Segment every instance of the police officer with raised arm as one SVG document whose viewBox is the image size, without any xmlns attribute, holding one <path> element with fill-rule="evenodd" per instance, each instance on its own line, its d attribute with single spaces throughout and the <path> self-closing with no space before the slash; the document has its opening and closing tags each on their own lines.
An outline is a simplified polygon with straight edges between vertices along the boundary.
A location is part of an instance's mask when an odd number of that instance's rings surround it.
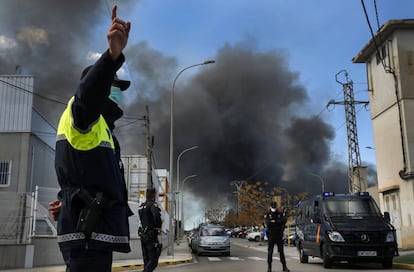
<svg viewBox="0 0 414 272">
<path fill-rule="evenodd" d="M 267 260 L 268 264 L 268 272 L 272 272 L 272 261 L 274 246 L 276 243 L 279 253 L 281 262 L 283 266 L 283 271 L 291 271 L 287 268 L 286 261 L 284 252 L 283 237 L 283 233 L 287 219 L 284 212 L 278 211 L 276 202 L 271 202 L 269 210 L 265 216 L 265 224 L 267 228 L 266 232 L 268 237 L 268 256 Z"/>
<path fill-rule="evenodd" d="M 153 187 L 146 190 L 146 201 L 140 205 L 139 210 L 139 214 L 141 225 L 139 229 L 139 233 L 141 240 L 142 253 L 143 257 L 144 264 L 144 268 L 143 272 L 152 272 L 157 266 L 162 247 L 162 244 L 159 243 L 158 236 L 161 232 L 162 223 L 161 216 L 161 211 L 156 202 L 156 191 Z"/>
<path fill-rule="evenodd" d="M 116 73 L 125 61 L 125 57 L 122 52 L 127 44 L 131 23 L 123 20 L 117 16 L 117 5 L 112 8 L 111 22 L 107 34 L 108 48 L 94 64 L 84 69 L 76 91 L 61 116 L 57 131 L 55 155 L 55 167 L 60 189 L 58 199 L 50 203 L 49 210 L 53 218 L 58 219 L 57 230 L 58 234 L 57 241 L 66 265 L 66 272 L 110 272 L 112 268 L 112 260 L 113 252 L 130 252 L 129 238 L 129 225 L 128 218 L 131 214 L 128 204 L 127 189 L 120 166 L 120 150 L 118 142 L 112 133 L 116 122 L 123 114 L 119 104 L 123 91 L 129 88 L 130 82 L 117 79 Z"/>
</svg>

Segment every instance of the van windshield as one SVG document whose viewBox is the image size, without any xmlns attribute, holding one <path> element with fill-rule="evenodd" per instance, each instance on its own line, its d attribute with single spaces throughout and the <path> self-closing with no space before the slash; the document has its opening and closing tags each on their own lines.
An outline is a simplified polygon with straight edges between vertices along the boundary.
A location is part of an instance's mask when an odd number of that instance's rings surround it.
<svg viewBox="0 0 414 272">
<path fill-rule="evenodd" d="M 326 213 L 332 216 L 339 215 L 348 215 L 371 216 L 380 216 L 380 212 L 377 206 L 369 199 L 328 199 L 323 202 L 322 207 Z"/>
<path fill-rule="evenodd" d="M 200 234 L 202 236 L 225 236 L 227 235 L 224 229 L 225 228 L 217 227 L 206 227 L 204 228 L 203 228 Z"/>
</svg>

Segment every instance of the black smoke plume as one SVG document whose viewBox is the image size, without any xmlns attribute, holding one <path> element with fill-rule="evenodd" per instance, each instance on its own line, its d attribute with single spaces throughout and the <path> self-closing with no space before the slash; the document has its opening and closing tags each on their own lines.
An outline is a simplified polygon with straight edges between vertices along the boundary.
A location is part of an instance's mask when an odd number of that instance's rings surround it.
<svg viewBox="0 0 414 272">
<path fill-rule="evenodd" d="M 316 173 L 325 179 L 325 190 L 347 191 L 347 164 L 333 157 L 330 145 L 335 136 L 335 130 L 311 109 L 308 104 L 310 95 L 300 81 L 300 74 L 289 69 L 288 60 L 284 54 L 276 50 L 261 52 L 244 42 L 239 44 L 224 44 L 213 57 L 216 63 L 198 67 L 185 72 L 177 81 L 175 92 L 174 139 L 175 159 L 183 149 L 198 145 L 198 149 L 187 153 L 182 157 L 180 167 L 180 178 L 196 174 L 198 180 L 189 186 L 196 197 L 210 203 L 220 203 L 235 190 L 229 183 L 235 180 L 244 180 L 248 182 L 267 181 L 273 186 L 280 186 L 292 193 L 306 191 L 311 194 L 320 193 L 319 181 L 308 173 Z M 96 40 L 106 44 L 106 32 L 96 33 L 97 26 L 109 21 L 111 1 L 99 1 L 5 0 L 0 3 L 0 46 L 0 74 L 31 74 L 35 75 L 36 108 L 55 126 L 67 100 L 74 92 L 82 69 L 91 62 L 84 59 Z M 123 147 L 123 154 L 145 154 L 146 146 L 143 123 L 134 119 L 145 114 L 144 107 L 149 104 L 151 132 L 155 139 L 154 160 L 156 168 L 169 168 L 170 95 L 173 80 L 182 67 L 175 58 L 151 48 L 150 41 L 141 41 L 134 43 L 130 42 L 125 52 L 127 59 L 127 70 L 133 82 L 124 102 L 125 118 L 119 121 L 117 131 Z M 124 7 L 140 1 L 125 1 Z"/>
</svg>

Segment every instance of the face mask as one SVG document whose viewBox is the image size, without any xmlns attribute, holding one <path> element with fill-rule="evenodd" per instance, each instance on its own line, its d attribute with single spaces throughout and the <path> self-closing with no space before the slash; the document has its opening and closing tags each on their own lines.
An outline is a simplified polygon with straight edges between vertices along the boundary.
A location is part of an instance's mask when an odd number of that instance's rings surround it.
<svg viewBox="0 0 414 272">
<path fill-rule="evenodd" d="M 270 209 L 272 212 L 276 212 L 276 208 L 270 208 Z"/>
<path fill-rule="evenodd" d="M 117 104 L 119 104 L 120 101 L 122 97 L 122 92 L 120 88 L 119 87 L 111 86 L 111 90 L 110 92 L 109 99 L 110 99 Z"/>
</svg>

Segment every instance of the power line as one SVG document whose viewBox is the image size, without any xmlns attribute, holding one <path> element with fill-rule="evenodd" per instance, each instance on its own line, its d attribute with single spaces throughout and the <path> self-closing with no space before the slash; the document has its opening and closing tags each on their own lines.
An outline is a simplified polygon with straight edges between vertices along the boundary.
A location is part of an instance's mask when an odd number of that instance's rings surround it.
<svg viewBox="0 0 414 272">
<path fill-rule="evenodd" d="M 386 67 L 385 61 L 379 50 L 379 48 L 376 40 L 375 37 L 372 26 L 371 25 L 367 11 L 364 1 L 365 0 L 361 0 L 361 2 L 367 23 L 370 30 L 371 35 L 373 42 L 375 46 L 376 53 L 380 60 L 384 69 L 386 72 L 390 69 Z M 374 0 L 375 5 L 375 9 L 378 27 L 378 33 L 379 31 L 379 22 L 376 1 Z M 382 39 L 381 32 L 379 36 L 380 40 L 381 45 L 382 43 Z"/>
<path fill-rule="evenodd" d="M 49 100 L 48 101 L 64 105 L 68 104 L 63 102 L 62 102 L 58 100 L 47 97 L 38 93 L 33 90 L 33 92 L 29 90 L 11 83 L 4 80 L 0 79 L 0 83 L 1 82 L 5 84 L 15 88 L 21 91 L 37 96 L 45 100 Z"/>
<path fill-rule="evenodd" d="M 4 80 L 0 79 L 0 83 L 1 82 L 18 90 L 26 93 L 31 94 L 48 101 L 51 102 L 66 106 L 67 104 L 68 103 L 64 102 L 54 99 L 48 97 L 40 94 L 36 92 L 36 90 L 31 91 L 15 84 L 8 82 Z M 134 120 L 125 124 L 117 127 L 119 128 L 127 126 L 132 124 L 136 122 L 137 121 L 143 121 L 144 119 L 143 117 L 129 116 L 124 116 L 120 119 Z"/>
</svg>

